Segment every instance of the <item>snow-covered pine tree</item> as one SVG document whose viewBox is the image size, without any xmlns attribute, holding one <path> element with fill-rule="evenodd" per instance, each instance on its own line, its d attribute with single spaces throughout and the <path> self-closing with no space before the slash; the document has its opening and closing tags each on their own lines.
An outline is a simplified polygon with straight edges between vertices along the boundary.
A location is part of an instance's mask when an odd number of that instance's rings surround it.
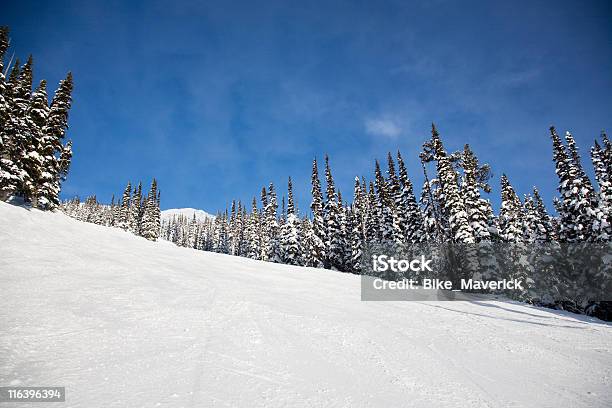
<svg viewBox="0 0 612 408">
<path fill-rule="evenodd" d="M 448 221 L 450 236 L 453 242 L 468 244 L 474 243 L 474 238 L 472 230 L 469 223 L 464 201 L 459 190 L 458 175 L 452 164 L 451 159 L 445 150 L 436 128 L 432 123 L 432 139 L 431 139 L 438 177 L 442 195 L 437 199 L 441 201 L 441 207 L 444 216 Z"/>
<path fill-rule="evenodd" d="M 308 266 L 319 268 L 324 267 L 327 256 L 325 244 L 326 240 L 326 229 L 323 208 L 323 198 L 321 190 L 321 186 L 318 173 L 318 166 L 316 158 L 313 160 L 311 180 L 311 187 L 312 201 L 310 206 L 312 213 L 311 238 L 309 242 L 308 255 L 304 262 Z"/>
<path fill-rule="evenodd" d="M 52 168 L 53 172 L 49 171 L 51 179 L 47 182 L 52 186 L 50 190 L 59 192 L 61 188 L 61 182 L 66 179 L 70 166 L 72 155 L 72 142 L 62 143 L 65 137 L 68 126 L 68 116 L 72 102 L 73 80 L 72 74 L 69 72 L 64 80 L 60 81 L 58 88 L 55 93 L 49 108 L 49 112 L 43 132 L 48 143 L 47 153 L 54 152 L 49 155 L 49 162 L 53 164 Z M 50 197 L 51 207 L 55 206 L 58 198 L 56 195 L 55 197 Z"/>
<path fill-rule="evenodd" d="M 106 225 L 110 227 L 114 227 L 117 214 L 117 206 L 115 202 L 115 196 L 114 194 L 112 195 L 111 204 L 109 210 L 107 221 Z"/>
<path fill-rule="evenodd" d="M 370 243 L 370 244 L 378 241 L 380 236 L 380 217 L 377 197 L 375 191 L 374 183 L 370 180 L 369 187 L 365 201 L 367 203 L 366 207 L 365 226 L 365 242 Z"/>
<path fill-rule="evenodd" d="M 241 234 L 242 232 L 241 244 L 240 248 L 241 256 L 247 257 L 248 249 L 249 248 L 248 243 L 247 227 L 248 225 L 249 216 L 246 205 L 241 205 L 242 209 L 241 218 L 242 229 Z"/>
<path fill-rule="evenodd" d="M 266 210 L 268 207 L 268 199 L 266 187 L 262 187 L 261 192 L 261 200 L 262 206 L 260 220 L 260 248 L 261 252 L 258 259 L 262 260 L 267 261 L 268 257 L 267 251 L 269 244 L 269 237 L 267 219 Z"/>
<path fill-rule="evenodd" d="M 9 46 L 9 28 L 5 26 L 0 26 L 0 129 L 4 128 L 4 124 L 8 118 L 9 113 L 7 103 L 4 95 L 5 95 L 6 90 L 4 68 L 4 56 Z M 0 137 L 0 148 L 2 148 L 2 140 Z"/>
<path fill-rule="evenodd" d="M 228 236 L 227 229 L 227 211 L 222 214 L 218 214 L 215 218 L 214 227 L 215 231 L 214 246 L 214 251 L 218 253 L 227 254 L 229 250 Z"/>
<path fill-rule="evenodd" d="M 282 259 L 283 263 L 293 265 L 302 265 L 300 242 L 299 237 L 300 221 L 297 215 L 297 210 L 294 202 L 292 182 L 291 177 L 288 178 L 288 198 L 285 223 L 281 227 L 281 239 Z"/>
<path fill-rule="evenodd" d="M 392 215 L 392 232 L 394 242 L 401 247 L 405 246 L 406 240 L 405 232 L 407 221 L 407 213 L 402 198 L 402 189 L 396 172 L 394 162 L 391 154 L 389 151 L 387 159 L 388 164 L 387 177 L 387 189 L 389 204 Z"/>
<path fill-rule="evenodd" d="M 131 194 L 132 190 L 131 183 L 128 181 L 122 197 L 120 215 L 117 226 L 125 230 L 129 229 L 130 223 L 130 216 L 131 198 Z"/>
<path fill-rule="evenodd" d="M 261 253 L 260 243 L 261 239 L 261 232 L 259 212 L 257 205 L 257 200 L 253 196 L 251 213 L 248 215 L 245 234 L 247 243 L 246 256 L 252 259 L 260 259 Z"/>
<path fill-rule="evenodd" d="M 482 198 L 480 190 L 489 193 L 491 189 L 487 182 L 490 172 L 487 165 L 481 167 L 475 155 L 468 144 L 465 144 L 462 155 L 461 163 L 463 170 L 463 176 L 461 180 L 461 192 L 463 196 L 469 224 L 476 242 L 486 241 L 491 239 L 491 234 L 489 228 L 493 221 L 491 217 L 493 213 L 489 201 Z"/>
<path fill-rule="evenodd" d="M 609 168 L 612 163 L 606 163 L 606 151 L 602 149 L 597 140 L 595 140 L 595 144 L 591 149 L 591 158 L 595 172 L 595 176 L 599 189 L 597 193 L 598 197 L 598 204 L 597 235 L 594 240 L 601 242 L 608 242 L 612 237 L 612 182 L 609 171 Z M 603 137 L 607 139 L 604 132 Z"/>
<path fill-rule="evenodd" d="M 72 152 L 72 141 L 68 141 L 62 148 L 58 162 L 59 174 L 59 183 L 60 183 L 66 180 L 70 167 L 73 153 Z"/>
<path fill-rule="evenodd" d="M 34 186 L 33 174 L 36 166 L 34 158 L 37 156 L 36 142 L 32 136 L 28 126 L 27 113 L 31 98 L 33 77 L 33 59 L 31 54 L 27 61 L 19 70 L 19 75 L 16 81 L 10 85 L 12 89 L 12 109 L 11 113 L 12 117 L 12 131 L 14 138 L 14 143 L 15 149 L 14 153 L 15 161 L 20 171 L 20 183 L 16 193 L 23 197 L 29 202 L 32 197 L 32 193 Z M 15 67 L 13 71 L 18 70 Z"/>
<path fill-rule="evenodd" d="M 502 264 L 508 278 L 515 278 L 521 280 L 524 284 L 524 290 L 520 291 L 513 291 L 508 295 L 526 301 L 533 286 L 534 263 L 527 260 L 529 253 L 527 247 L 529 238 L 525 229 L 527 224 L 526 217 L 522 203 L 508 179 L 506 175 L 502 173 L 501 182 L 501 205 L 498 220 L 500 238 L 507 243 L 502 247 L 504 250 L 501 259 Z"/>
<path fill-rule="evenodd" d="M 20 161 L 21 151 L 25 146 L 21 129 L 25 129 L 24 116 L 24 111 L 19 110 L 20 106 L 16 104 L 20 73 L 20 63 L 18 58 L 11 70 L 4 89 L 5 109 L 7 110 L 5 123 L 0 129 L 0 138 L 2 141 L 2 155 L 0 163 L 0 192 L 2 200 L 6 200 L 11 196 L 17 193 L 24 179 L 24 172 Z"/>
<path fill-rule="evenodd" d="M 544 243 L 551 242 L 554 238 L 554 229 L 551 222 L 551 218 L 547 211 L 537 188 L 533 186 L 533 196 L 526 196 L 524 204 L 524 209 L 526 226 L 525 230 L 528 235 L 527 239 L 532 242 Z"/>
<path fill-rule="evenodd" d="M 301 220 L 299 230 L 299 239 L 301 252 L 300 257 L 303 266 L 308 266 L 307 262 L 309 262 L 310 253 L 310 249 L 312 246 L 313 237 L 312 224 L 308 217 L 304 216 Z"/>
<path fill-rule="evenodd" d="M 230 208 L 230 212 L 228 228 L 228 232 L 229 252 L 230 255 L 236 255 L 237 234 L 236 211 L 236 201 L 232 199 L 232 203 Z"/>
<path fill-rule="evenodd" d="M 408 175 L 403 159 L 398 149 L 397 156 L 399 175 L 399 180 L 401 189 L 398 202 L 397 200 L 395 205 L 404 209 L 406 219 L 403 233 L 408 244 L 414 244 L 424 241 L 426 238 L 423 228 L 423 217 L 415 197 L 412 183 Z"/>
<path fill-rule="evenodd" d="M 376 209 L 377 207 L 376 213 L 379 218 L 378 224 L 379 230 L 379 239 L 383 242 L 388 243 L 393 242 L 394 233 L 393 222 L 393 201 L 388 190 L 387 182 L 386 181 L 382 174 L 378 160 L 375 160 L 375 184 L 377 196 Z"/>
<path fill-rule="evenodd" d="M 142 184 L 143 183 L 139 182 L 133 193 L 130 206 L 129 225 L 129 230 L 136 235 L 140 235 L 142 224 L 142 215 L 143 211 L 142 206 Z"/>
<path fill-rule="evenodd" d="M 599 235 L 606 236 L 610 236 L 606 230 L 606 215 L 602 213 L 602 209 L 599 204 L 599 196 L 596 192 L 591 181 L 583 169 L 580 156 L 577 145 L 571 133 L 567 130 L 565 136 L 568 150 L 572 159 L 572 163 L 575 170 L 576 177 L 575 186 L 582 197 L 583 202 L 587 203 L 585 219 L 589 219 L 590 230 L 585 232 L 584 236 L 584 240 L 593 241 L 597 240 Z M 576 185 L 576 181 L 580 181 L 580 186 Z"/>
<path fill-rule="evenodd" d="M 354 198 L 352 206 L 348 211 L 347 228 L 349 234 L 350 248 L 350 260 L 348 264 L 350 271 L 354 273 L 361 273 L 362 267 L 364 232 L 363 220 L 364 202 L 365 197 L 362 196 L 362 189 L 360 183 L 359 177 L 355 177 L 354 194 Z"/>
<path fill-rule="evenodd" d="M 507 242 L 518 243 L 525 241 L 525 233 L 524 229 L 525 223 L 525 217 L 522 204 L 510 182 L 504 173 L 501 178 L 501 205 L 498 220 L 501 238 Z"/>
<path fill-rule="evenodd" d="M 477 158 L 467 143 L 461 155 L 461 166 L 463 170 L 463 176 L 461 180 L 461 190 L 469 224 L 473 234 L 475 247 L 475 252 L 469 254 L 471 261 L 478 264 L 479 275 L 477 279 L 496 279 L 499 275 L 499 267 L 494 251 L 490 227 L 494 224 L 492 208 L 488 200 L 481 197 L 481 190 L 487 193 L 491 191 L 488 181 L 491 172 L 488 165 L 480 166 Z M 468 244 L 467 250 L 472 250 L 472 245 Z"/>
<path fill-rule="evenodd" d="M 28 183 L 23 185 L 24 197 L 31 201 L 33 207 L 48 208 L 54 208 L 59 202 L 59 190 L 55 189 L 53 182 L 53 175 L 56 164 L 50 140 L 43 132 L 49 111 L 46 88 L 46 81 L 43 80 L 31 95 L 25 118 L 28 130 L 28 136 L 31 151 L 22 160 L 23 169 L 29 174 Z"/>
<path fill-rule="evenodd" d="M 326 195 L 326 199 L 324 207 L 324 219 L 326 230 L 325 234 L 326 238 L 325 244 L 326 248 L 326 252 L 325 269 L 342 270 L 345 258 L 345 254 L 344 249 L 342 233 L 340 222 L 340 212 L 338 199 L 334 181 L 332 175 L 328 157 L 326 154 L 325 159 Z"/>
<path fill-rule="evenodd" d="M 554 127 L 550 127 L 550 131 L 553 144 L 553 159 L 555 163 L 557 175 L 559 179 L 560 205 L 559 211 L 560 241 L 566 242 L 588 241 L 594 239 L 593 225 L 597 218 L 596 208 L 594 208 L 593 193 L 589 188 L 573 155 L 578 154 L 576 150 L 570 152 L 563 144 Z"/>
<path fill-rule="evenodd" d="M 0 200 L 4 201 L 17 190 L 21 181 L 21 173 L 17 162 L 15 153 L 16 149 L 14 118 L 12 114 L 12 82 L 17 81 L 18 71 L 13 70 L 10 75 L 14 77 L 7 82 L 5 80 L 3 60 L 9 45 L 9 32 L 8 27 L 0 27 Z"/>
<path fill-rule="evenodd" d="M 265 222 L 265 234 L 267 238 L 266 246 L 265 248 L 266 256 L 265 260 L 272 262 L 279 263 L 281 262 L 279 235 L 279 228 L 277 214 L 278 207 L 277 198 L 273 183 L 270 183 L 268 190 L 268 196 L 267 205 L 264 210 Z"/>
<path fill-rule="evenodd" d="M 143 215 L 142 224 L 141 235 L 148 240 L 155 241 L 159 237 L 160 231 L 160 211 L 158 203 L 158 189 L 156 180 L 154 177 L 148 195 L 144 202 L 144 206 L 145 206 Z"/>
<path fill-rule="evenodd" d="M 338 188 L 337 192 L 338 202 L 338 220 L 340 228 L 340 243 L 342 254 L 342 262 L 341 271 L 349 271 L 350 267 L 352 254 L 351 251 L 351 244 L 350 235 L 352 232 L 352 226 L 350 217 L 348 213 L 349 212 L 349 208 L 347 204 L 343 202 L 341 191 Z"/>
</svg>

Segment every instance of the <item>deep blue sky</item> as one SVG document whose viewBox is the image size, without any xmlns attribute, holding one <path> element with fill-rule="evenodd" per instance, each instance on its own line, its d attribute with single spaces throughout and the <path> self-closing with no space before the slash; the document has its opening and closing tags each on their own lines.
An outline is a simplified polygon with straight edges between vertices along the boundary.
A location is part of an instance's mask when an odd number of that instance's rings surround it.
<svg viewBox="0 0 612 408">
<path fill-rule="evenodd" d="M 159 178 L 163 208 L 198 207 L 214 213 L 234 197 L 247 201 L 271 180 L 284 192 L 288 175 L 293 176 L 300 209 L 308 210 L 311 158 L 330 154 L 335 179 L 347 199 L 351 197 L 354 175 L 371 176 L 374 158 L 384 159 L 387 151 L 401 149 L 419 191 L 422 180 L 418 154 L 433 121 L 437 123 L 448 150 L 460 149 L 467 141 L 482 161 L 491 163 L 495 175 L 492 199 L 497 204 L 499 177 L 504 171 L 521 194 L 536 184 L 550 204 L 556 184 L 547 129 L 553 123 L 562 131 L 572 130 L 584 154 L 601 129 L 612 130 L 612 7 L 610 1 L 351 1 L 292 2 L 112 1 L 21 1 L 4 3 L 0 23 L 11 26 L 13 49 L 22 59 L 34 54 L 36 79 L 48 78 L 53 87 L 71 69 L 75 78 L 74 106 L 71 112 L 69 137 L 74 141 L 74 161 L 62 196 L 97 194 L 100 200 L 109 201 L 113 192 L 120 193 L 128 180 Z"/>
</svg>

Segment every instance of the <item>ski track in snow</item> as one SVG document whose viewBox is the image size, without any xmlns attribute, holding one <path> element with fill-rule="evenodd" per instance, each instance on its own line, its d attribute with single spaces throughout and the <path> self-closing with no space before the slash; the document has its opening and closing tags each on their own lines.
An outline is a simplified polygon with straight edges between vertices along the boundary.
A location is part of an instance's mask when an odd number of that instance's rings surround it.
<svg viewBox="0 0 612 408">
<path fill-rule="evenodd" d="M 285 266 L 181 248 L 166 242 L 153 243 L 125 232 L 72 220 L 60 213 L 45 213 L 0 203 L 0 386 L 66 386 L 66 407 L 526 407 L 611 407 L 612 399 L 612 325 L 590 318 L 504 301 L 452 302 L 360 302 L 360 277 L 326 270 Z M 33 403 L 34 408 L 49 404 Z"/>
</svg>

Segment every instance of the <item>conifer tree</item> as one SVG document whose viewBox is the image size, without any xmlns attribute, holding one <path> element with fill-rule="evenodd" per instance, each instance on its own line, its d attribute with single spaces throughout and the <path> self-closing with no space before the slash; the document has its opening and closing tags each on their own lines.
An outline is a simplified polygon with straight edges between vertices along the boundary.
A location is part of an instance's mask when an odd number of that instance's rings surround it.
<svg viewBox="0 0 612 408">
<path fill-rule="evenodd" d="M 406 242 L 405 232 L 407 220 L 406 208 L 402 199 L 402 189 L 396 173 L 393 159 L 389 151 L 387 159 L 388 165 L 388 179 L 387 184 L 388 188 L 389 202 L 390 209 L 392 216 L 392 233 L 394 242 L 402 248 Z"/>
<path fill-rule="evenodd" d="M 300 221 L 298 217 L 294 202 L 292 182 L 291 177 L 288 178 L 288 198 L 286 214 L 286 220 L 282 227 L 281 243 L 282 247 L 282 255 L 283 263 L 294 265 L 301 265 L 302 263 L 299 236 Z"/>
<path fill-rule="evenodd" d="M 365 197 L 363 197 L 359 177 L 355 177 L 354 192 L 354 198 L 352 207 L 348 210 L 347 227 L 348 238 L 350 245 L 350 258 L 348 264 L 351 271 L 355 273 L 360 273 L 362 268 L 363 247 L 364 237 L 363 213 L 364 209 L 364 202 Z"/>
<path fill-rule="evenodd" d="M 44 132 L 44 126 L 48 117 L 49 111 L 46 88 L 46 81 L 42 80 L 32 96 L 26 114 L 26 120 L 28 127 L 31 150 L 23 162 L 24 169 L 29 175 L 30 184 L 24 185 L 25 198 L 32 200 L 32 207 L 53 208 L 59 204 L 59 187 L 54 184 L 54 175 L 57 170 L 57 163 L 50 138 Z"/>
<path fill-rule="evenodd" d="M 247 239 L 247 247 L 246 256 L 252 259 L 260 259 L 261 251 L 260 245 L 261 237 L 261 232 L 258 208 L 257 207 L 257 202 L 255 197 L 253 197 L 252 204 L 252 209 L 247 221 L 247 225 L 245 234 Z"/>
<path fill-rule="evenodd" d="M 378 201 L 376 197 L 374 183 L 370 181 L 366 200 L 367 204 L 366 208 L 365 227 L 365 241 L 369 243 L 375 242 L 379 239 L 380 233 L 380 219 Z"/>
<path fill-rule="evenodd" d="M 607 153 L 599 144 L 595 139 L 595 143 L 591 150 L 591 158 L 595 172 L 595 176 L 599 189 L 597 193 L 598 201 L 596 228 L 597 232 L 596 241 L 605 242 L 609 241 L 612 236 L 612 182 L 610 178 L 609 168 L 612 162 L 606 163 L 606 157 Z M 604 140 L 608 138 L 603 134 Z"/>
<path fill-rule="evenodd" d="M 533 190 L 533 195 L 530 199 L 531 203 L 525 202 L 525 211 L 527 219 L 527 228 L 530 234 L 530 240 L 537 242 L 550 242 L 555 239 L 554 228 L 552 224 L 550 215 L 548 213 L 537 188 L 534 185 Z"/>
<path fill-rule="evenodd" d="M 311 236 L 310 245 L 308 249 L 308 256 L 306 262 L 307 266 L 318 267 L 316 268 L 324 267 L 326 258 L 327 257 L 325 244 L 326 242 L 326 229 L 323 208 L 323 199 L 318 172 L 318 166 L 316 158 L 313 160 L 311 181 L 312 185 L 311 191 L 312 197 L 311 207 L 312 215 Z"/>
<path fill-rule="evenodd" d="M 131 201 L 130 205 L 129 226 L 129 230 L 136 235 L 140 235 L 142 223 L 142 184 L 140 181 L 138 185 L 134 190 Z"/>
<path fill-rule="evenodd" d="M 21 179 L 20 171 L 16 162 L 14 132 L 13 118 L 11 110 L 12 107 L 11 82 L 5 83 L 3 59 L 9 44 L 9 32 L 8 27 L 0 27 L 0 200 L 4 201 L 17 189 L 20 183 Z"/>
<path fill-rule="evenodd" d="M 131 184 L 129 180 L 125 189 L 122 197 L 121 206 L 120 216 L 118 224 L 119 227 L 125 230 L 129 229 L 130 223 L 130 218 L 131 196 L 132 187 L 131 189 Z"/>
<path fill-rule="evenodd" d="M 5 96 L 6 90 L 4 70 L 4 56 L 9 46 L 9 31 L 8 27 L 4 26 L 0 26 L 0 129 L 4 128 L 5 123 L 9 116 L 9 108 Z M 2 140 L 0 137 L 0 148 L 2 148 Z M 0 150 L 0 154 L 3 151 Z"/>
<path fill-rule="evenodd" d="M 237 249 L 237 234 L 236 211 L 236 201 L 232 200 L 230 212 L 228 231 L 229 253 L 231 255 L 236 255 Z"/>
<path fill-rule="evenodd" d="M 3 26 L 0 30 L 0 199 L 5 200 L 12 196 L 20 196 L 35 207 L 51 210 L 59 205 L 60 178 L 66 178 L 71 158 L 71 146 L 56 143 L 54 134 L 48 131 L 47 124 L 54 111 L 54 106 L 49 107 L 45 80 L 41 81 L 38 87 L 32 93 L 33 75 L 33 59 L 31 55 L 23 66 L 16 60 L 7 82 L 4 76 L 4 56 L 8 47 L 8 29 Z M 67 112 L 70 107 L 69 100 L 64 112 L 66 117 L 64 131 L 67 126 Z M 96 208 L 90 199 L 88 209 Z M 57 162 L 61 158 L 62 167 Z M 58 91 L 62 91 L 62 82 Z"/>
<path fill-rule="evenodd" d="M 525 221 L 522 204 L 510 182 L 504 173 L 501 178 L 501 207 L 499 217 L 500 236 L 506 241 L 514 243 L 524 242 L 525 238 L 525 234 L 524 229 Z"/>
<path fill-rule="evenodd" d="M 559 238 L 563 242 L 589 241 L 595 239 L 594 224 L 597 219 L 597 213 L 594 207 L 595 200 L 593 190 L 589 186 L 579 164 L 577 149 L 573 146 L 571 150 L 567 149 L 563 144 L 554 127 L 550 127 L 550 131 L 553 144 L 553 159 L 555 163 L 557 175 L 559 179 L 560 205 L 559 211 L 560 225 Z"/>
<path fill-rule="evenodd" d="M 332 175 L 328 157 L 326 154 L 325 159 L 326 195 L 326 199 L 324 209 L 324 218 L 326 230 L 326 242 L 325 240 L 327 254 L 325 262 L 325 269 L 342 270 L 345 258 L 345 254 L 340 221 L 340 212 L 338 199 L 334 181 Z"/>
<path fill-rule="evenodd" d="M 146 239 L 154 241 L 159 237 L 160 231 L 160 210 L 158 200 L 157 180 L 154 177 L 148 195 L 144 202 L 145 207 L 143 215 L 141 235 Z"/>
<path fill-rule="evenodd" d="M 382 242 L 393 242 L 393 207 L 391 198 L 390 198 L 386 181 L 382 174 L 378 160 L 375 160 L 375 175 L 376 199 L 377 197 L 376 206 L 376 216 L 378 216 L 378 237 Z"/>
<path fill-rule="evenodd" d="M 312 224 L 307 216 L 303 216 L 300 223 L 299 234 L 299 239 L 301 252 L 300 257 L 302 261 L 302 266 L 309 266 L 308 264 L 310 261 L 310 248 L 312 248 L 313 237 Z"/>
<path fill-rule="evenodd" d="M 261 194 L 261 198 L 262 206 L 260 224 L 260 248 L 261 252 L 258 258 L 265 261 L 268 261 L 268 251 L 270 236 L 269 236 L 267 215 L 268 201 L 267 191 L 265 187 L 262 187 Z"/>
<path fill-rule="evenodd" d="M 423 217 L 415 197 L 412 183 L 408 175 L 408 174 L 402 157 L 398 149 L 397 157 L 399 172 L 399 178 L 401 189 L 399 199 L 396 205 L 400 206 L 404 209 L 406 222 L 403 233 L 407 242 L 412 244 L 422 242 L 425 238 L 425 234 L 423 230 Z"/>
<path fill-rule="evenodd" d="M 68 116 L 72 101 L 73 79 L 70 71 L 64 80 L 61 81 L 50 105 L 46 123 L 43 130 L 45 137 L 45 156 L 47 160 L 49 172 L 47 182 L 51 191 L 59 193 L 61 186 L 61 182 L 66 179 L 70 166 L 72 155 L 72 142 L 62 143 L 65 137 L 68 126 Z M 52 207 L 56 206 L 58 201 L 57 195 L 48 197 Z"/>
<path fill-rule="evenodd" d="M 25 126 L 23 122 L 24 112 L 20 111 L 18 105 L 14 102 L 17 96 L 16 91 L 19 82 L 20 70 L 19 60 L 17 59 L 11 71 L 7 82 L 4 88 L 5 118 L 4 124 L 0 129 L 0 137 L 2 149 L 0 159 L 0 197 L 3 201 L 17 192 L 24 178 L 24 172 L 20 163 L 21 151 L 25 143 L 20 132 Z M 4 41 L 8 41 L 7 37 Z"/>
<path fill-rule="evenodd" d="M 468 145 L 466 143 L 462 156 L 463 175 L 461 183 L 461 192 L 463 196 L 469 224 L 476 242 L 490 240 L 491 236 L 489 228 L 492 223 L 491 217 L 493 213 L 489 202 L 481 197 L 480 189 L 486 192 L 490 192 L 490 187 L 486 181 L 488 177 L 488 166 L 481 168 L 476 157 Z M 484 180 L 482 176 L 483 169 L 486 174 Z"/>
<path fill-rule="evenodd" d="M 438 199 L 441 201 L 441 208 L 445 217 L 448 221 L 448 225 L 450 237 L 454 242 L 469 244 L 474 242 L 473 232 L 469 224 L 468 217 L 463 199 L 459 190 L 458 175 L 454 168 L 450 158 L 444 148 L 436 128 L 432 123 L 432 140 L 431 140 L 434 156 L 434 160 L 436 160 L 438 177 L 442 194 Z"/>
<path fill-rule="evenodd" d="M 277 197 L 273 183 L 269 184 L 267 197 L 268 196 L 267 204 L 264 210 L 264 215 L 265 219 L 264 223 L 265 227 L 265 235 L 267 239 L 265 250 L 265 260 L 277 263 L 281 262 L 280 246 L 279 239 L 279 228 L 277 216 L 278 205 L 277 202 Z"/>
</svg>

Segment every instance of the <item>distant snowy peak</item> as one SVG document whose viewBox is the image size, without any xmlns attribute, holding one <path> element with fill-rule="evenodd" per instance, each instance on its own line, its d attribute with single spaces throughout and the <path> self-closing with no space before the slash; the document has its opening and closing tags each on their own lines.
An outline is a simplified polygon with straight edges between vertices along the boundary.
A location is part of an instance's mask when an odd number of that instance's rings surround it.
<svg viewBox="0 0 612 408">
<path fill-rule="evenodd" d="M 198 220 L 203 220 L 209 218 L 214 218 L 214 216 L 202 210 L 191 208 L 180 208 L 176 209 L 169 209 L 161 211 L 161 220 L 168 220 L 175 216 L 181 215 L 185 216 L 189 218 L 193 218 L 194 214 Z"/>
</svg>

